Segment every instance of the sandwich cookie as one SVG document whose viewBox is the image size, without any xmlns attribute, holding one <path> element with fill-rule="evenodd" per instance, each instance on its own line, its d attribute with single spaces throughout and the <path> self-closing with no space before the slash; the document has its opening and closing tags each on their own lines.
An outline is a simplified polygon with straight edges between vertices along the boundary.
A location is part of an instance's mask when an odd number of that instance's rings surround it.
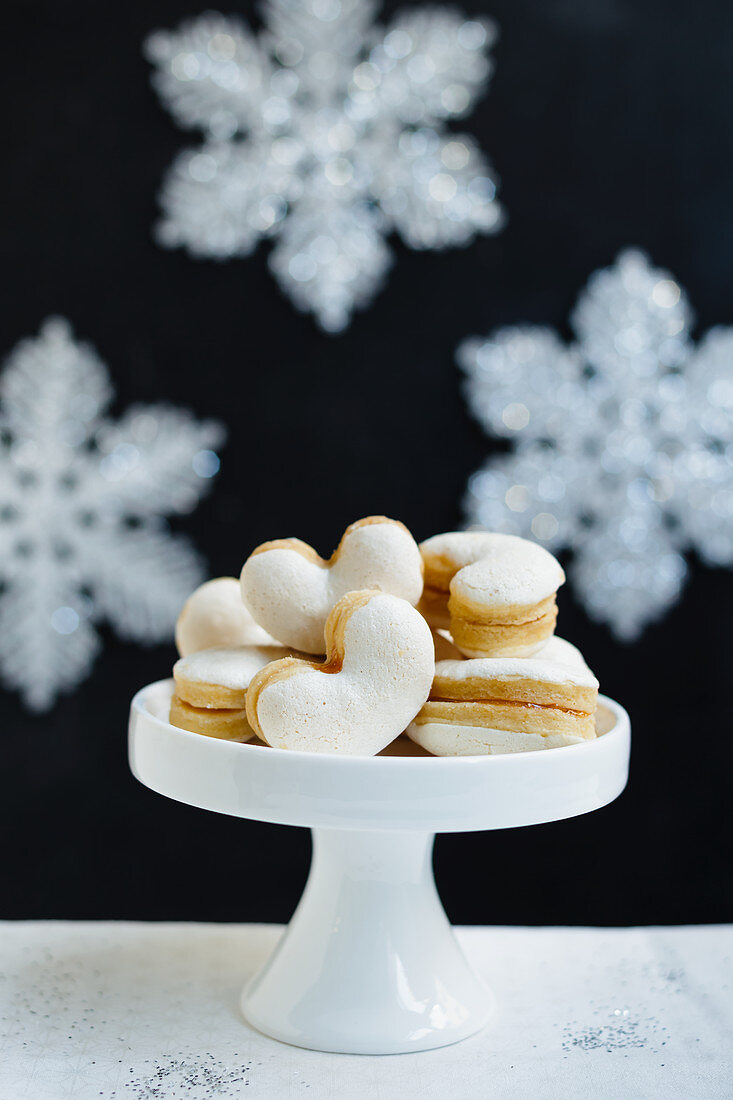
<svg viewBox="0 0 733 1100">
<path fill-rule="evenodd" d="M 492 544 L 492 536 L 486 532 L 471 531 L 467 532 L 452 532 L 436 535 L 423 541 L 419 546 L 424 566 L 424 589 L 418 608 L 434 630 L 450 628 L 450 618 L 448 605 L 450 582 L 460 569 L 479 560 Z"/>
<path fill-rule="evenodd" d="M 249 646 L 233 648 L 218 647 L 202 650 L 180 659 L 174 666 L 175 693 L 171 699 L 170 723 L 188 731 L 228 740 L 241 741 L 249 740 L 253 734 L 246 717 L 245 704 L 247 689 L 254 675 L 265 666 L 290 654 L 289 650 L 275 646 Z"/>
<path fill-rule="evenodd" d="M 197 588 L 185 603 L 177 621 L 175 632 L 176 646 L 181 657 L 216 646 L 234 647 L 246 645 L 273 645 L 277 644 L 254 620 L 242 600 L 239 583 L 236 578 L 221 577 L 206 582 Z"/>
<path fill-rule="evenodd" d="M 329 560 L 323 560 L 309 544 L 293 538 L 270 541 L 256 548 L 244 564 L 241 575 L 242 598 L 258 624 L 281 643 L 307 653 L 321 654 L 325 652 L 324 632 L 327 616 L 340 598 L 351 591 L 373 589 L 401 597 L 414 606 L 422 593 L 422 560 L 418 547 L 407 528 L 402 523 L 379 516 L 373 516 L 355 522 L 347 528 L 335 552 Z"/>
<path fill-rule="evenodd" d="M 453 643 L 468 658 L 530 655 L 552 636 L 557 614 L 555 594 L 565 578 L 559 563 L 548 551 L 534 543 L 514 536 L 484 532 L 455 532 L 432 537 L 420 545 L 425 567 L 425 587 L 420 609 L 435 628 L 443 625 L 447 616 Z"/>
<path fill-rule="evenodd" d="M 418 713 L 429 694 L 435 667 L 432 634 L 423 617 L 405 599 L 374 591 L 356 591 L 343 596 L 328 616 L 325 629 L 327 656 L 324 664 L 291 658 L 267 666 L 254 676 L 247 691 L 246 708 L 250 726 L 262 740 L 274 747 L 311 752 L 374 756 L 392 742 Z"/>
<path fill-rule="evenodd" d="M 242 743 L 251 740 L 254 735 L 247 721 L 245 709 L 209 709 L 190 706 L 174 694 L 171 700 L 169 718 L 170 724 L 184 730 L 214 738 Z"/>
<path fill-rule="evenodd" d="M 598 682 L 588 668 L 535 658 L 486 658 L 438 662 L 429 699 L 407 730 L 408 735 L 426 750 L 438 756 L 503 754 L 566 746 L 596 738 L 594 715 L 597 703 Z"/>
</svg>

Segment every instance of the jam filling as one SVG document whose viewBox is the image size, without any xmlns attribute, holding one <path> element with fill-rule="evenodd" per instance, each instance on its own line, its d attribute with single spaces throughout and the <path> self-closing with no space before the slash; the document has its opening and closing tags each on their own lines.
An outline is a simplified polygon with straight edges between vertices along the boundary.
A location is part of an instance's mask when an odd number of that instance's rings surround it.
<svg viewBox="0 0 733 1100">
<path fill-rule="evenodd" d="M 462 698 L 458 699 L 431 695 L 428 702 L 456 703 L 465 703 L 473 705 L 500 705 L 516 707 L 525 707 L 538 710 L 552 710 L 580 717 L 588 717 L 588 712 L 554 704 L 546 704 L 493 698 L 469 699 Z"/>
</svg>

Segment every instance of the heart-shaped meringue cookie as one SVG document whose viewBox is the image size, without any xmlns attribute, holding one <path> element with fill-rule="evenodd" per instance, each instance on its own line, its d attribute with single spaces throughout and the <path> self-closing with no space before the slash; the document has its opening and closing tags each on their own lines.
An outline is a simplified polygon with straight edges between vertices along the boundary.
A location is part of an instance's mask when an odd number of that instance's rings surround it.
<svg viewBox="0 0 733 1100">
<path fill-rule="evenodd" d="M 247 718 L 257 735 L 273 747 L 314 752 L 372 756 L 390 744 L 412 721 L 428 697 L 434 674 L 434 650 L 431 632 L 422 616 L 405 599 L 373 591 L 349 592 L 331 611 L 326 624 L 327 659 L 323 665 L 292 657 L 271 663 L 253 677 L 246 695 Z"/>
<path fill-rule="evenodd" d="M 402 523 L 378 515 L 355 522 L 347 528 L 330 560 L 324 560 L 307 544 L 294 538 L 271 541 L 256 548 L 244 564 L 241 575 L 242 598 L 258 624 L 282 644 L 307 653 L 320 654 L 325 652 L 324 630 L 328 615 L 341 597 L 352 591 L 374 589 L 400 597 L 415 605 L 423 592 L 423 567 L 420 551 L 411 534 Z"/>
</svg>

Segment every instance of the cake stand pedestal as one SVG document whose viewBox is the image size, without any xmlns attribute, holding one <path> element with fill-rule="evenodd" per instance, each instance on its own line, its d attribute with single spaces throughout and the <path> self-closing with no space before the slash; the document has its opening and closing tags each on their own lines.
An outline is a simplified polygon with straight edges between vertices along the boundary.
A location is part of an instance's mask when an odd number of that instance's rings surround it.
<svg viewBox="0 0 733 1100">
<path fill-rule="evenodd" d="M 409 742 L 399 743 L 383 757 L 355 757 L 304 753 L 219 741 L 176 728 L 167 722 L 172 680 L 149 684 L 132 702 L 129 743 L 131 771 L 144 785 L 177 801 L 238 817 L 308 827 L 313 830 L 313 860 L 305 891 L 287 929 L 270 960 L 245 988 L 242 999 L 243 1016 L 257 1029 L 280 1040 L 312 1049 L 345 1053 L 384 1054 L 425 1050 L 453 1043 L 482 1029 L 495 1010 L 492 995 L 470 968 L 458 946 L 436 891 L 431 860 L 434 833 L 509 828 L 575 816 L 602 807 L 620 794 L 627 780 L 630 736 L 628 716 L 618 704 L 601 696 L 598 740 L 565 748 L 493 757 L 429 757 Z"/>
</svg>

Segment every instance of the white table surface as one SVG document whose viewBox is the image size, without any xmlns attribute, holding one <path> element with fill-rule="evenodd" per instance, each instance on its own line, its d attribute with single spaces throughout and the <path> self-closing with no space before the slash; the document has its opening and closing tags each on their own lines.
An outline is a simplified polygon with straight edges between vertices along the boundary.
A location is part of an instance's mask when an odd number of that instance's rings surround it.
<svg viewBox="0 0 733 1100">
<path fill-rule="evenodd" d="M 499 1014 L 495 1025 L 477 1036 L 442 1050 L 388 1057 L 330 1055 L 284 1046 L 255 1032 L 244 1023 L 237 1007 L 242 985 L 274 945 L 282 930 L 276 926 L 134 923 L 0 922 L 0 1100 L 158 1100 L 212 1100 L 251 1097 L 321 1100 L 447 1100 L 495 1098 L 585 1100 L 733 1097 L 733 926 L 643 929 L 584 929 L 468 928 L 457 931 L 465 951 L 498 994 Z"/>
</svg>

